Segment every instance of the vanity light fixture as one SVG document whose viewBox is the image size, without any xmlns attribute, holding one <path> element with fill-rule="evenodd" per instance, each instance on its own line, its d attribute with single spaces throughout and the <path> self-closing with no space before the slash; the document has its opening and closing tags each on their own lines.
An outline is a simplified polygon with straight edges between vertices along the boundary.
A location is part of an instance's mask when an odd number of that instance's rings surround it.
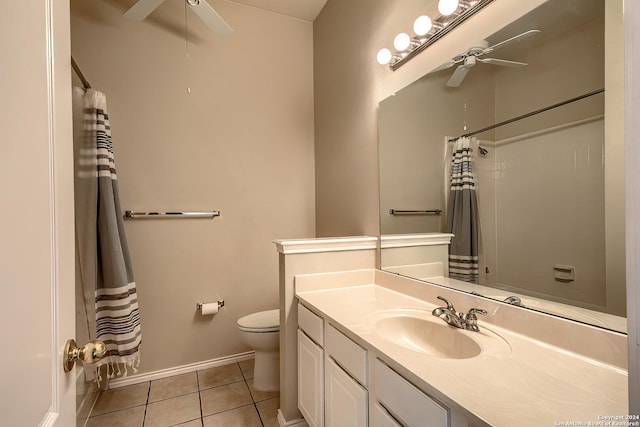
<svg viewBox="0 0 640 427">
<path fill-rule="evenodd" d="M 459 1 L 457 0 L 439 0 L 438 5 L 438 10 L 440 14 L 444 16 L 448 16 L 452 14 L 457 10 L 459 5 Z"/>
<path fill-rule="evenodd" d="M 413 30 L 417 37 L 423 37 L 427 35 L 431 31 L 433 24 L 431 18 L 425 15 L 421 15 L 414 21 Z"/>
<path fill-rule="evenodd" d="M 402 32 L 396 35 L 393 42 L 395 53 L 387 48 L 383 48 L 378 51 L 376 59 L 379 64 L 384 65 L 388 64 L 393 72 L 420 52 L 452 30 L 458 25 L 494 0 L 439 0 L 438 5 L 440 16 L 433 20 L 427 15 L 420 16 L 414 21 L 413 28 L 414 37 Z"/>
<path fill-rule="evenodd" d="M 411 45 L 411 40 L 410 36 L 406 33 L 398 33 L 394 39 L 394 48 L 398 51 L 404 51 L 408 49 Z"/>
</svg>

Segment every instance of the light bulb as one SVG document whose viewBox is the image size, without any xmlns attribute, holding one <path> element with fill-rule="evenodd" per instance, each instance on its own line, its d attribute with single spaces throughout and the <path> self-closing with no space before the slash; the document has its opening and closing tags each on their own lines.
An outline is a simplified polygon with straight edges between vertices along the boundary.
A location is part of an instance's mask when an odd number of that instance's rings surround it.
<svg viewBox="0 0 640 427">
<path fill-rule="evenodd" d="M 426 15 L 422 15 L 417 18 L 414 22 L 413 28 L 416 35 L 419 36 L 423 36 L 430 32 L 432 26 L 432 22 L 430 18 Z"/>
<path fill-rule="evenodd" d="M 450 15 L 456 11 L 458 7 L 459 3 L 458 0 L 439 0 L 438 7 L 439 12 L 444 16 L 446 16 Z"/>
<path fill-rule="evenodd" d="M 410 43 L 411 45 L 411 40 L 409 35 L 405 33 L 400 33 L 395 37 L 394 41 L 394 45 L 395 49 L 399 51 L 403 51 L 410 47 Z"/>
<path fill-rule="evenodd" d="M 388 64 L 391 60 L 392 58 L 392 54 L 390 50 L 386 48 L 383 48 L 378 51 L 377 56 L 377 62 L 382 65 Z"/>
</svg>

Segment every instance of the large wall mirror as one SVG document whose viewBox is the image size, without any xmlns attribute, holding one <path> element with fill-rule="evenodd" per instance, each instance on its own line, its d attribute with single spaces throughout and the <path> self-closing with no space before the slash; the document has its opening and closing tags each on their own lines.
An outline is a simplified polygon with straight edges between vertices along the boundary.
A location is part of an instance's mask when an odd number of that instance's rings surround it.
<svg viewBox="0 0 640 427">
<path fill-rule="evenodd" d="M 449 233 L 447 222 L 453 140 L 470 133 L 471 161 L 477 201 L 479 256 L 478 276 L 470 281 L 452 279 L 445 271 L 442 277 L 418 273 L 420 261 L 414 255 L 405 261 L 413 277 L 511 303 L 622 332 L 626 331 L 624 227 L 623 68 L 622 0 L 549 0 L 516 21 L 496 26 L 496 32 L 482 41 L 469 40 L 469 48 L 476 48 L 475 66 L 464 59 L 463 52 L 451 52 L 452 60 L 380 103 L 379 113 L 380 191 L 381 236 Z M 381 248 L 381 268 L 396 272 L 404 261 Z M 397 215 L 397 211 L 416 211 L 412 214 Z"/>
</svg>

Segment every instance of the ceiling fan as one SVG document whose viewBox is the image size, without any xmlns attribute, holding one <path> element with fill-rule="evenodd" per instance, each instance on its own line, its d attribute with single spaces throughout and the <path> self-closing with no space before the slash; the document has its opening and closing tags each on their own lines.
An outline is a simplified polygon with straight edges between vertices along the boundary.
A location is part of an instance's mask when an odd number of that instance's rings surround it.
<svg viewBox="0 0 640 427">
<path fill-rule="evenodd" d="M 466 52 L 460 54 L 438 67 L 431 71 L 431 73 L 451 68 L 456 64 L 460 63 L 448 81 L 446 86 L 451 87 L 459 87 L 470 69 L 474 67 L 478 62 L 487 64 L 510 67 L 519 67 L 526 66 L 526 63 L 501 59 L 489 58 L 481 58 L 481 56 L 492 52 L 499 48 L 537 34 L 541 30 L 533 29 L 505 40 L 490 47 L 486 39 L 472 45 Z"/>
<path fill-rule="evenodd" d="M 208 4 L 206 0 L 185 0 L 186 3 L 209 28 L 216 33 L 222 36 L 228 36 L 234 31 L 215 10 Z M 164 0 L 138 0 L 135 4 L 124 13 L 124 16 L 133 20 L 142 21 L 164 2 Z"/>
</svg>

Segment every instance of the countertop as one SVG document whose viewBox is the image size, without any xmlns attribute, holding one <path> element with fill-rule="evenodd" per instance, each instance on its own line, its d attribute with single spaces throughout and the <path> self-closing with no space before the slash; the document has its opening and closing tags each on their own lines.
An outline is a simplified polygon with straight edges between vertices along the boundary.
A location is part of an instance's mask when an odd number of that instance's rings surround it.
<svg viewBox="0 0 640 427">
<path fill-rule="evenodd" d="M 477 356 L 464 359 L 448 359 L 410 350 L 378 335 L 374 327 L 375 321 L 384 312 L 401 309 L 414 309 L 428 317 L 436 305 L 403 294 L 375 284 L 365 284 L 338 288 L 297 292 L 297 296 L 303 304 L 320 315 L 360 345 L 373 350 L 381 359 L 395 367 L 410 381 L 427 392 L 434 391 L 461 406 L 466 411 L 491 426 L 515 426 L 606 425 L 607 417 L 627 416 L 627 374 L 625 370 L 584 357 L 479 320 L 480 332 L 459 331 L 476 339 L 483 351 Z"/>
</svg>

